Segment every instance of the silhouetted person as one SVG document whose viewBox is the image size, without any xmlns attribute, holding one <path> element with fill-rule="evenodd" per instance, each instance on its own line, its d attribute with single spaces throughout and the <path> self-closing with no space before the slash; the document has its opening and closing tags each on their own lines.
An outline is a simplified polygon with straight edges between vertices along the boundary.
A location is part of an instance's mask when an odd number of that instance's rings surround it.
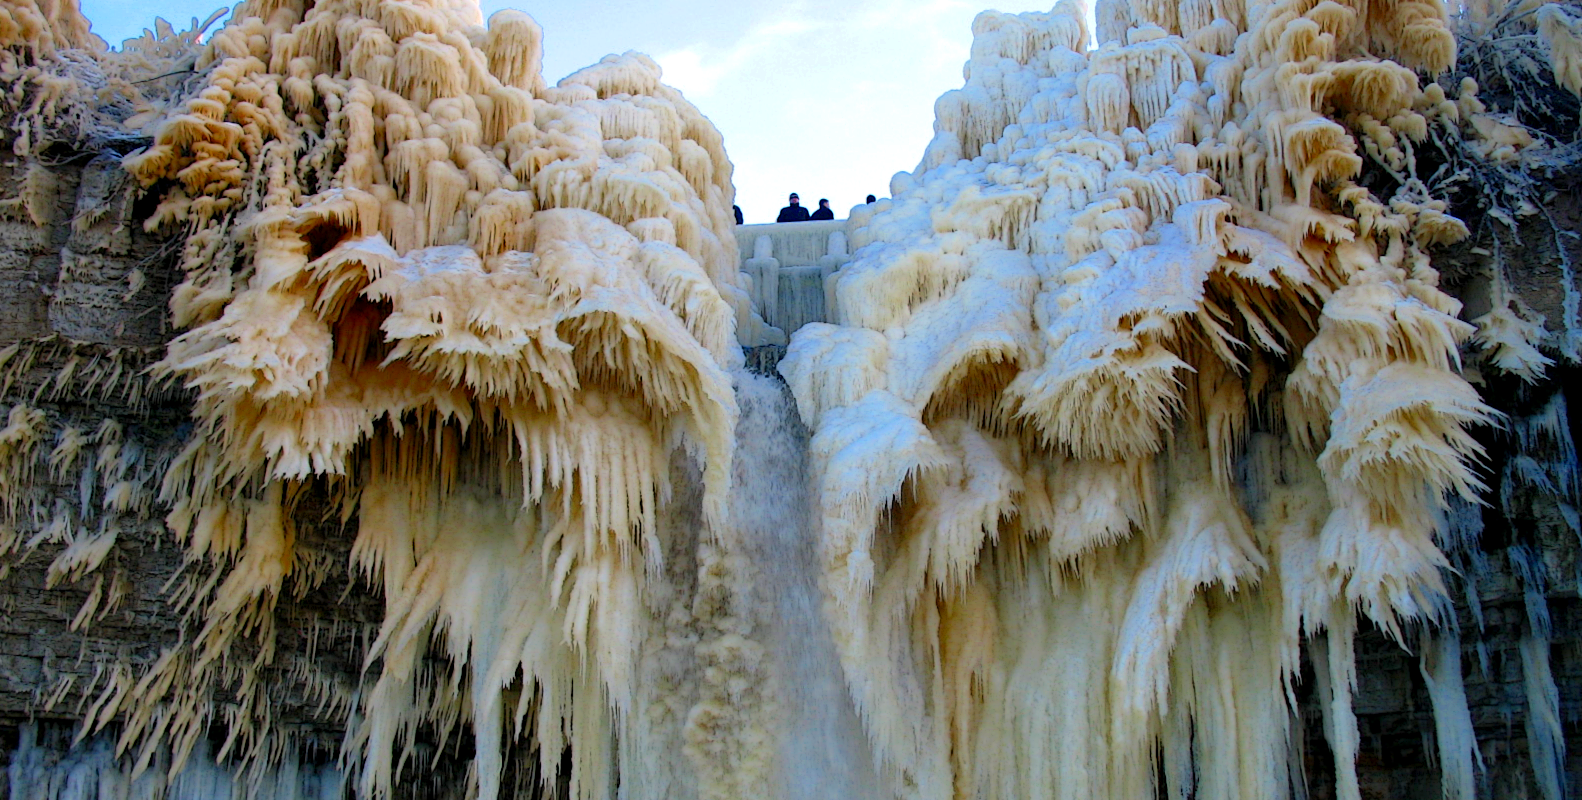
<svg viewBox="0 0 1582 800">
<path fill-rule="evenodd" d="M 833 220 L 834 216 L 827 199 L 819 199 L 819 208 L 810 215 L 809 220 Z"/>
<path fill-rule="evenodd" d="M 872 194 L 867 194 L 865 202 L 867 204 L 872 204 L 876 202 L 876 197 Z"/>
<path fill-rule="evenodd" d="M 743 213 L 738 205 L 733 205 L 734 218 L 737 225 L 740 225 L 744 223 L 744 218 Z"/>
<path fill-rule="evenodd" d="M 810 216 L 806 208 L 800 206 L 799 198 L 796 193 L 790 193 L 789 198 L 789 205 L 781 209 L 775 221 L 781 223 L 789 222 L 808 221 Z"/>
</svg>

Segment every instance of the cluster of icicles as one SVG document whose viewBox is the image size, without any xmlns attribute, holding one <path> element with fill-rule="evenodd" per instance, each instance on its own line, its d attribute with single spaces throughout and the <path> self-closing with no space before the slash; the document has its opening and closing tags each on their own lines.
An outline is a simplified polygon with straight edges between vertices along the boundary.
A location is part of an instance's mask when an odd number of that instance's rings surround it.
<svg viewBox="0 0 1582 800">
<path fill-rule="evenodd" d="M 742 796 L 732 781 L 762 782 L 745 756 L 700 755 L 720 785 L 682 791 L 668 776 L 685 771 L 644 733 L 691 741 L 740 734 L 726 701 L 708 719 L 683 707 L 661 726 L 665 700 L 639 681 L 638 653 L 663 597 L 670 536 L 691 537 L 701 591 L 730 578 L 719 558 L 737 412 L 730 372 L 761 325 L 742 290 L 730 208 L 734 191 L 719 132 L 640 55 L 611 56 L 549 88 L 540 72 L 541 30 L 526 14 L 504 10 L 484 25 L 475 4 L 425 0 L 248 0 L 202 50 L 199 90 L 145 125 L 154 142 L 124 160 L 129 173 L 162 200 L 148 226 L 185 231 L 172 317 L 186 332 L 171 342 L 160 370 L 195 392 L 195 432 L 164 478 L 167 519 L 195 572 L 175 593 L 198 627 L 140 677 L 93 697 L 87 725 L 119 722 L 141 768 L 173 750 L 172 774 L 222 719 L 230 731 L 219 757 L 269 763 L 292 745 L 277 729 L 266 678 L 275 656 L 275 608 L 282 596 L 322 582 L 296 548 L 303 499 L 330 503 L 353 535 L 352 562 L 383 594 L 386 612 L 367 660 L 368 681 L 352 709 L 346 747 L 359 796 L 388 796 L 414 768 L 420 743 L 471 724 L 470 794 L 493 799 L 507 774 L 555 782 L 567 747 L 576 755 L 568 779 L 574 797 L 613 797 L 618 774 L 625 791 Z M 682 624 L 717 663 L 732 661 L 728 602 L 692 611 L 679 601 Z M 7 17 L 49 29 L 52 15 L 81 23 L 74 3 L 5 2 Z M 702 484 L 691 529 L 668 519 L 674 468 Z M 695 689 L 699 706 L 724 692 Z"/>
<path fill-rule="evenodd" d="M 1451 67 L 1456 49 L 1443 4 L 1417 0 L 1101 1 L 1094 51 L 1079 3 L 1063 0 L 1050 14 L 980 14 L 965 87 L 938 100 L 936 135 L 916 173 L 897 175 L 891 200 L 854 212 L 856 259 L 832 277 L 838 322 L 797 331 L 781 368 L 811 429 L 828 620 L 877 761 L 899 797 L 946 798 L 1292 797 L 1304 783 L 1295 689 L 1305 648 L 1313 666 L 1340 798 L 1358 799 L 1354 634 L 1360 617 L 1400 638 L 1448 608 L 1436 528 L 1446 496 L 1472 499 L 1481 486 L 1469 466 L 1481 453 L 1464 429 L 1492 415 L 1461 375 L 1458 348 L 1474 331 L 1439 284 L 1425 249 L 1467 236 L 1415 173 L 1413 151 L 1435 129 L 1477 141 L 1489 159 L 1514 158 L 1527 135 L 1486 114 L 1472 87 L 1422 81 Z M 1433 667 L 1445 797 L 1472 797 L 1475 750 L 1456 657 Z M 1505 369 L 1530 376 L 1543 370 L 1543 356 L 1526 344 L 1502 348 Z M 1367 156 L 1400 187 L 1383 198 L 1357 182 Z"/>
<path fill-rule="evenodd" d="M 966 87 L 940 98 L 938 132 L 916 174 L 897 176 L 893 198 L 854 213 L 856 259 L 833 276 L 839 323 L 802 328 L 781 367 L 810 429 L 826 620 L 888 794 L 917 800 L 1146 797 L 1283 798 L 1302 782 L 1293 685 L 1306 647 L 1318 679 L 1340 798 L 1357 800 L 1353 639 L 1360 614 L 1393 635 L 1443 610 L 1445 560 L 1434 539 L 1446 495 L 1474 499 L 1476 444 L 1463 430 L 1491 414 L 1459 374 L 1458 346 L 1474 332 L 1438 285 L 1424 248 L 1467 235 L 1414 173 L 1413 149 L 1435 125 L 1510 159 L 1525 135 L 1484 113 L 1472 87 L 1421 83 L 1455 58 L 1443 6 L 1433 0 L 1112 0 L 1098 7 L 1100 47 L 1088 53 L 1084 8 L 1065 0 L 1048 14 L 979 16 Z M 129 172 L 163 199 L 151 222 L 186 230 L 165 373 L 195 390 L 197 431 L 164 480 L 169 523 L 201 577 L 177 594 L 199 629 L 143 675 L 97 697 L 89 721 L 119 721 L 145 764 L 169 746 L 175 773 L 223 714 L 230 758 L 281 759 L 261 670 L 271 665 L 275 605 L 306 567 L 295 551 L 304 500 L 327 501 L 353 532 L 352 557 L 387 605 L 345 745 L 361 797 L 391 795 L 428 735 L 470 725 L 475 755 L 468 794 L 493 800 L 513 762 L 553 782 L 568 748 L 576 798 L 748 797 L 772 774 L 775 703 L 755 686 L 763 653 L 733 598 L 744 590 L 728 518 L 741 346 L 767 337 L 746 299 L 731 227 L 732 174 L 717 131 L 639 55 L 611 57 L 549 88 L 539 72 L 540 31 L 528 16 L 442 0 L 246 0 L 204 50 L 198 94 L 143 121 L 155 142 L 126 159 Z M 1474 748 L 1454 657 L 1432 669 L 1446 797 L 1470 797 Z M 0 0 L 12 28 L 87 36 L 71 3 Z M 1518 334 L 1489 333 L 1514 372 L 1535 375 L 1543 357 Z M 1397 179 L 1389 198 L 1356 183 L 1366 154 Z"/>
</svg>

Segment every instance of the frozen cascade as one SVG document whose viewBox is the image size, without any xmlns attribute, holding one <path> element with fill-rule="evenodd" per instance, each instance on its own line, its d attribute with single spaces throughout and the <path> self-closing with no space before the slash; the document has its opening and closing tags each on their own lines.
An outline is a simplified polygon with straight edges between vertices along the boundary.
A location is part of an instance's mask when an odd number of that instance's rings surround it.
<svg viewBox="0 0 1582 800">
<path fill-rule="evenodd" d="M 538 23 L 514 10 L 484 20 L 471 0 L 244 0 L 225 29 L 137 67 L 93 51 L 74 0 L 0 0 L 0 101 L 36 100 L 9 144 L 29 165 L 3 223 L 48 228 L 55 188 L 43 145 L 61 107 L 195 63 L 179 97 L 130 96 L 91 112 L 148 140 L 118 164 L 148 195 L 140 225 L 169 235 L 180 273 L 167 322 L 181 332 L 141 365 L 191 394 L 185 442 L 61 408 L 75 355 L 47 393 L 9 393 L 0 442 L 0 555 L 55 552 L 44 588 L 95 580 L 69 630 L 91 627 L 118 606 L 123 524 L 176 544 L 182 565 L 168 586 L 173 632 L 132 659 L 95 661 L 86 689 L 63 671 L 42 712 L 77 704 L 78 729 L 25 727 L 8 762 L 5 800 L 466 796 L 622 800 L 1076 800 L 1159 797 L 1270 800 L 1306 797 L 1308 725 L 1318 705 L 1334 779 L 1315 796 L 1365 797 L 1360 663 L 1375 629 L 1408 646 L 1419 629 L 1445 798 L 1474 795 L 1482 756 L 1461 670 L 1462 636 L 1481 626 L 1482 502 L 1577 539 L 1577 460 L 1563 397 L 1515 423 L 1498 473 L 1476 431 L 1507 412 L 1461 365 L 1468 344 L 1483 345 L 1489 369 L 1541 380 L 1540 324 L 1511 307 L 1472 321 L 1435 268 L 1442 248 L 1472 234 L 1415 169 L 1431 134 L 1509 162 L 1534 140 L 1481 103 L 1475 81 L 1441 80 L 1457 61 L 1448 8 L 1431 0 L 1099 1 L 1097 49 L 1088 49 L 1087 7 L 1063 0 L 1047 13 L 980 15 L 963 88 L 939 99 L 935 135 L 918 168 L 845 222 L 733 226 L 734 174 L 719 131 L 640 54 L 614 55 L 551 86 L 542 76 Z M 1545 542 L 1517 541 L 1504 557 L 1528 592 L 1521 652 L 1531 770 L 1545 800 L 1566 796 L 1562 657 L 1551 660 L 1548 588 L 1574 578 L 1545 563 Z M 369 595 L 346 665 L 325 665 L 293 643 L 302 596 L 334 586 Z M 788 340 L 782 384 L 744 371 L 748 350 Z M 1570 12 L 1541 13 L 1559 63 L 1576 61 Z M 306 695 L 335 755 L 276 706 Z M 0 351 L 4 387 L 33 368 L 17 344 Z M 1474 625 L 1444 619 L 1456 587 L 1468 598 Z M 436 763 L 452 771 L 414 790 Z"/>
<path fill-rule="evenodd" d="M 717 626 L 747 635 L 740 642 L 762 641 L 768 701 L 754 709 L 773 717 L 776 724 L 768 731 L 780 794 L 769 795 L 775 800 L 882 797 L 882 792 L 824 619 L 816 577 L 816 531 L 812 528 L 807 480 L 808 434 L 782 381 L 740 370 L 732 374 L 740 410 L 728 521 L 731 541 L 743 543 L 737 557 L 721 559 L 733 599 Z M 115 754 L 115 736 L 100 734 L 79 742 L 61 731 L 47 736 L 26 725 L 8 770 L 8 797 L 15 800 L 193 800 L 247 796 L 269 800 L 327 800 L 344 796 L 344 775 L 337 767 L 298 764 L 294 750 L 251 783 L 211 757 L 208 740 L 199 738 L 185 768 L 173 779 L 167 778 L 171 754 L 161 751 L 148 769 L 139 773 Z M 663 607 L 678 596 L 662 595 L 651 600 L 638 699 L 651 717 L 680 698 L 682 717 L 699 698 L 687 685 L 699 683 L 700 660 L 720 667 L 719 642 L 735 638 L 704 626 L 697 640 L 696 619 L 684 611 L 681 625 Z M 669 763 L 643 768 L 644 782 L 626 787 L 639 796 L 663 780 L 680 796 L 696 796 L 700 786 L 686 763 L 712 757 L 698 752 L 696 736 L 660 736 L 638 739 L 630 758 Z M 681 540 L 665 554 L 671 585 L 682 585 L 700 565 Z M 699 526 L 695 497 L 679 501 L 666 528 Z M 746 740 L 765 727 L 760 716 L 737 728 Z M 682 728 L 695 734 L 699 727 L 695 712 Z"/>
<path fill-rule="evenodd" d="M 828 234 L 847 230 L 847 220 L 832 220 L 795 223 L 777 223 L 742 225 L 737 227 L 735 232 L 739 250 L 743 253 L 752 253 L 756 257 L 757 243 L 764 238 L 768 240 L 766 257 L 771 255 L 785 265 L 803 265 L 816 264 L 828 253 Z"/>
<path fill-rule="evenodd" d="M 344 773 L 333 764 L 301 764 L 295 751 L 287 749 L 278 763 L 251 776 L 241 776 L 211 756 L 207 741 L 199 741 L 178 775 L 168 778 L 169 758 L 165 753 L 146 770 L 138 772 L 116 756 L 114 737 L 100 735 L 78 742 L 63 728 L 32 723 L 21 725 L 17 749 L 12 753 L 4 784 L 0 788 L 8 790 L 10 800 L 218 800 L 244 796 L 251 800 L 337 800 L 345 795 Z"/>
<path fill-rule="evenodd" d="M 820 267 L 812 265 L 780 269 L 779 280 L 777 316 L 769 322 L 787 331 L 794 331 L 809 323 L 827 321 L 825 310 L 824 273 Z"/>
<path fill-rule="evenodd" d="M 772 378 L 742 372 L 736 373 L 739 418 L 731 522 L 743 542 L 750 573 L 757 576 L 757 598 L 765 624 L 771 675 L 778 689 L 782 726 L 778 748 L 784 800 L 862 799 L 882 797 L 858 718 L 844 684 L 833 641 L 823 619 L 821 593 L 817 583 L 816 531 L 812 528 L 807 481 L 808 435 L 783 384 Z"/>
<path fill-rule="evenodd" d="M 755 309 L 767 324 L 789 336 L 807 324 L 834 321 L 836 316 L 832 295 L 832 276 L 851 259 L 848 233 L 871 213 L 871 206 L 856 206 L 851 220 L 747 225 L 737 226 L 736 239 L 742 256 L 741 269 L 751 280 L 750 296 Z"/>
</svg>

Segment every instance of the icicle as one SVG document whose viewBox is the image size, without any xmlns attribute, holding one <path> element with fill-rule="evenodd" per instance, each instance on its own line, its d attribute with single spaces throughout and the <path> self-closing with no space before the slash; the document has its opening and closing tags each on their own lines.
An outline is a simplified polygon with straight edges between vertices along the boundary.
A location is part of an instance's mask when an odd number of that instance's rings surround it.
<svg viewBox="0 0 1582 800">
<path fill-rule="evenodd" d="M 1089 53 L 1082 5 L 1064 0 L 1048 13 L 979 15 L 963 87 L 939 98 L 934 142 L 891 192 L 804 260 L 786 236 L 762 242 L 738 275 L 729 164 L 718 132 L 639 54 L 613 55 L 549 88 L 541 76 L 542 32 L 526 14 L 503 10 L 484 27 L 473 4 L 448 0 L 253 0 L 197 61 L 192 96 L 132 117 L 153 143 L 124 161 L 141 185 L 164 193 L 150 223 L 187 231 L 171 312 L 181 333 L 156 369 L 193 391 L 195 435 L 164 475 L 169 524 L 190 564 L 175 599 L 200 628 L 140 674 L 108 678 L 88 717 L 126 726 L 119 745 L 195 794 L 285 792 L 303 772 L 253 675 L 306 666 L 276 663 L 275 604 L 327 568 L 295 535 L 301 501 L 328 485 L 357 534 L 350 556 L 386 603 L 344 750 L 366 797 L 392 795 L 429 733 L 472 736 L 468 795 L 501 797 L 511 760 L 528 757 L 578 798 L 742 797 L 773 783 L 781 707 L 771 657 L 789 643 L 761 637 L 764 526 L 732 503 L 737 472 L 741 344 L 784 341 L 751 306 L 797 332 L 780 367 L 810 435 L 813 582 L 794 587 L 804 619 L 823 613 L 869 776 L 859 794 L 986 800 L 1171 796 L 1263 800 L 1302 796 L 1294 685 L 1308 644 L 1341 798 L 1359 798 L 1355 649 L 1359 613 L 1394 637 L 1443 612 L 1448 566 L 1475 563 L 1478 441 L 1467 432 L 1493 416 L 1461 374 L 1461 347 L 1473 336 L 1496 365 L 1532 381 L 1548 366 L 1534 316 L 1503 300 L 1473 326 L 1437 284 L 1429 253 L 1468 234 L 1421 180 L 1378 198 L 1359 176 L 1365 158 L 1396 172 L 1443 119 L 1459 123 L 1490 161 L 1511 161 L 1532 139 L 1463 91 L 1454 102 L 1416 76 L 1447 70 L 1455 53 L 1442 5 L 1429 1 L 1106 0 L 1095 10 L 1101 48 Z M 141 444 L 111 426 L 92 435 L 18 403 L 0 433 L 1 550 L 18 550 L 17 520 L 37 516 L 36 543 L 60 543 L 48 580 L 95 579 L 73 625 L 91 622 L 122 590 L 98 568 L 125 529 L 85 518 L 138 512 Z M 1534 760 L 1551 797 L 1564 767 L 1540 563 L 1518 545 L 1532 619 L 1523 646 Z M 1548 492 L 1577 528 L 1575 455 L 1559 400 L 1519 421 L 1502 493 Z M 1434 702 L 1446 797 L 1469 797 L 1477 758 L 1453 630 L 1429 639 L 1420 666 Z M 5 66 L 92 44 L 71 2 L 0 0 Z M 1549 7 L 1534 15 L 1562 84 L 1575 71 L 1573 19 Z M 37 227 L 52 222 L 55 173 L 34 165 L 11 212 Z M 38 120 L 51 120 L 72 83 L 41 70 L 31 84 Z M 71 359 L 50 391 L 102 380 L 92 364 Z M 45 471 L 71 495 L 46 507 L 29 490 Z M 30 730 L 14 768 L 38 772 L 43 745 Z M 222 713 L 231 739 L 214 758 L 204 748 Z M 798 325 L 819 300 L 836 322 Z M 14 144 L 24 154 L 45 130 L 28 126 Z M 251 785 L 210 762 L 238 758 Z"/>
<path fill-rule="evenodd" d="M 542 31 L 525 13 L 502 11 L 484 28 L 474 5 L 384 0 L 326 0 L 256 8 L 217 36 L 203 86 L 155 127 L 155 144 L 125 164 L 144 185 L 177 178 L 155 221 L 191 225 L 176 321 L 191 328 L 171 343 L 159 370 L 196 390 L 198 434 L 166 478 L 172 526 L 207 573 L 181 595 L 205 624 L 195 643 L 180 645 L 114 703 L 136 708 L 123 738 L 148 759 L 172 730 L 179 763 L 216 712 L 207 699 L 244 641 L 256 641 L 255 671 L 271 666 L 274 599 L 319 563 L 302 559 L 290 516 L 302 488 L 329 477 L 346 488 L 344 515 L 359 522 L 352 558 L 383 591 L 387 612 L 369 660 L 371 686 L 345 745 L 367 796 L 389 795 L 411 758 L 419 725 L 473 728 L 475 796 L 495 798 L 518 736 L 540 748 L 546 781 L 559 774 L 562 747 L 573 746 L 572 793 L 587 798 L 608 796 L 618 768 L 615 745 L 648 724 L 634 700 L 647 582 L 662 572 L 677 526 L 661 524 L 674 497 L 671 459 L 702 469 L 701 522 L 685 535 L 722 542 L 737 411 L 727 370 L 741 362 L 737 322 L 757 323 L 737 275 L 728 166 L 718 132 L 638 54 L 610 58 L 548 89 L 540 72 Z M 110 532 L 81 539 L 55 566 L 61 578 L 83 575 L 101 560 Z M 275 735 L 268 714 L 237 711 L 235 730 Z M 245 244 L 237 273 L 205 243 Z M 71 437 L 56 446 L 55 470 L 78 460 Z M 511 727 L 505 692 L 519 682 L 523 699 Z M 101 489 L 108 507 L 125 505 L 122 481 Z M 151 710 L 167 702 L 180 711 L 173 728 Z"/>
<path fill-rule="evenodd" d="M 1460 374 L 1460 347 L 1474 332 L 1454 300 L 1401 266 L 1426 264 L 1425 246 L 1461 239 L 1467 229 L 1415 185 L 1385 204 L 1352 181 L 1367 155 L 1386 160 L 1427 131 L 1415 69 L 1444 70 L 1454 46 L 1440 8 L 1411 0 L 1360 7 L 1334 3 L 1099 3 L 1099 49 L 1073 60 L 1060 49 L 1076 26 L 1065 4 L 1046 14 L 980 16 L 964 85 L 936 103 L 936 134 L 916 173 L 896 178 L 892 200 L 861 216 L 854 257 L 828 278 L 838 324 L 801 327 L 780 364 L 813 437 L 822 512 L 826 609 L 865 728 L 898 796 L 946 791 L 983 798 L 1148 796 L 1273 798 L 1301 793 L 1289 718 L 1302 638 L 1312 647 L 1341 798 L 1359 798 L 1354 651 L 1358 613 L 1391 634 L 1444 608 L 1446 558 L 1435 542 L 1443 496 L 1470 505 L 1482 488 L 1471 466 L 1484 454 L 1467 430 L 1494 416 Z M 976 660 L 947 662 L 952 620 L 985 617 L 996 614 Z M 1457 769 L 1471 755 L 1454 740 L 1456 704 L 1446 700 L 1446 763 Z M 951 693 L 962 673 L 993 676 L 968 699 Z M 1425 665 L 1451 696 L 1449 668 Z M 1219 660 L 1242 646 L 1259 656 Z M 1049 74 L 1028 48 L 1045 48 Z"/>
<path fill-rule="evenodd" d="M 1527 621 L 1519 646 L 1527 710 L 1524 720 L 1529 745 L 1532 768 L 1544 800 L 1562 800 L 1565 796 L 1565 741 L 1561 725 L 1559 696 L 1550 661 L 1551 620 L 1546 593 L 1549 578 L 1541 554 L 1530 546 L 1517 544 L 1506 550 L 1512 568 L 1524 590 Z"/>
<path fill-rule="evenodd" d="M 1462 679 L 1460 635 L 1453 627 L 1425 635 L 1419 665 L 1432 702 L 1440 769 L 1441 797 L 1445 800 L 1473 800 L 1477 797 L 1475 773 L 1485 768 L 1474 730 Z"/>
</svg>

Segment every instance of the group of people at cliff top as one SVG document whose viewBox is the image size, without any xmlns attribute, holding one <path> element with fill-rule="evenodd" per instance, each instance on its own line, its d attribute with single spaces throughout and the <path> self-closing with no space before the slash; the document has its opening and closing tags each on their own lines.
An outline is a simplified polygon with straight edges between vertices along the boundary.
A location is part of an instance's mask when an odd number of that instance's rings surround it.
<svg viewBox="0 0 1582 800">
<path fill-rule="evenodd" d="M 800 205 L 800 200 L 797 193 L 790 193 L 789 198 L 789 204 L 781 209 L 776 220 L 777 223 L 808 221 L 833 220 L 834 214 L 829 205 L 829 200 L 821 198 L 818 202 L 818 208 L 810 213 L 806 208 Z M 733 205 L 736 224 L 744 224 L 743 215 L 739 207 Z M 869 193 L 866 197 L 865 203 L 870 204 L 876 202 L 876 197 Z"/>
<path fill-rule="evenodd" d="M 808 221 L 833 220 L 835 215 L 830 208 L 828 199 L 819 199 L 818 204 L 818 209 L 810 213 L 806 208 L 800 205 L 798 193 L 790 193 L 789 198 L 789 204 L 780 210 L 776 220 L 777 223 Z"/>
</svg>

